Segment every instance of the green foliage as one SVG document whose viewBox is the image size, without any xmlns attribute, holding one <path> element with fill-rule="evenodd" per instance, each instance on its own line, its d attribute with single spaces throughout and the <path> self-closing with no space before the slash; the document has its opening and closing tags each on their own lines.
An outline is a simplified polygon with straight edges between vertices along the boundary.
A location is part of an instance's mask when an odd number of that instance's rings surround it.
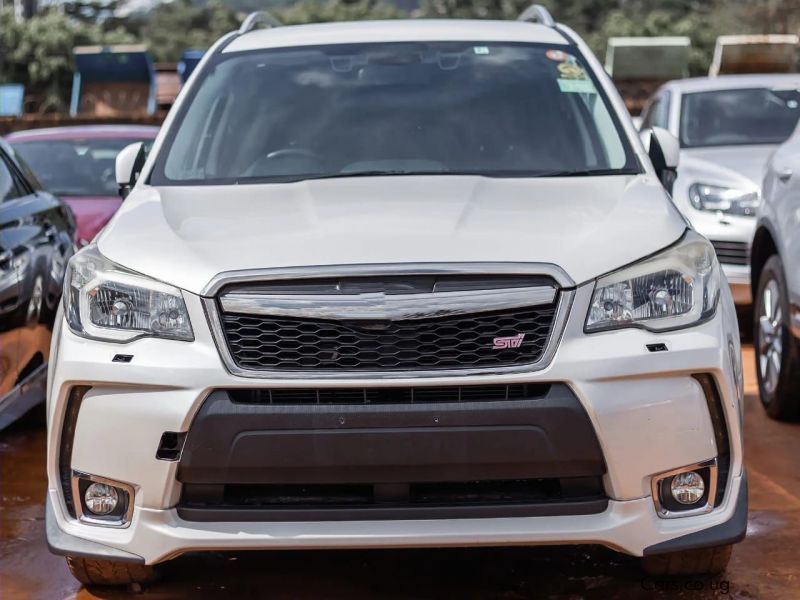
<svg viewBox="0 0 800 600">
<path fill-rule="evenodd" d="M 51 104 L 63 107 L 69 95 L 73 68 L 72 47 L 82 45 L 140 42 L 146 44 L 157 62 L 176 62 L 186 49 L 206 49 L 222 35 L 237 28 L 244 14 L 253 9 L 269 9 L 286 24 L 350 20 L 394 18 L 408 16 L 392 4 L 402 0 L 174 0 L 162 2 L 145 15 L 134 15 L 124 20 L 110 18 L 110 11 L 126 0 L 66 0 L 63 12 L 47 11 L 26 21 L 16 22 L 11 8 L 0 9 L 0 82 L 19 82 L 47 94 Z M 717 36 L 723 34 L 797 31 L 800 26 L 800 0 L 611 0 L 538 0 L 550 9 L 558 20 L 568 24 L 584 37 L 600 59 L 604 57 L 608 38 L 614 36 L 686 35 L 692 40 L 691 74 L 702 74 L 707 71 Z M 412 16 L 435 17 L 514 19 L 532 0 L 420 0 L 420 8 Z"/>
<path fill-rule="evenodd" d="M 311 0 L 300 0 L 300 1 L 284 9 L 275 12 L 278 19 L 285 24 L 299 24 L 320 22 L 389 19 L 403 17 L 407 15 L 392 5 L 370 0 L 333 0 L 322 2 Z"/>
<path fill-rule="evenodd" d="M 613 36 L 656 36 L 673 35 L 688 36 L 692 41 L 690 60 L 690 73 L 699 74 L 707 72 L 717 35 L 743 32 L 749 23 L 743 16 L 752 2 L 733 2 L 722 0 L 538 0 L 551 11 L 556 19 L 569 25 L 585 38 L 592 49 L 602 60 L 605 55 L 607 40 Z M 422 0 L 422 16 L 440 17 L 514 19 L 530 4 L 530 0 Z M 791 3 L 799 0 L 784 0 Z"/>
<path fill-rule="evenodd" d="M 619 9 L 609 12 L 598 30 L 586 35 L 587 41 L 597 55 L 604 57 L 608 38 L 618 36 L 685 36 L 690 38 L 692 43 L 689 59 L 689 70 L 692 75 L 702 75 L 707 73 L 711 60 L 716 40 L 719 35 L 741 33 L 743 21 L 737 18 L 736 11 L 730 7 L 726 10 L 712 9 L 707 3 L 704 8 L 672 12 L 660 9 L 638 14 Z"/>
<path fill-rule="evenodd" d="M 26 21 L 16 21 L 12 8 L 0 9 L 0 82 L 14 82 L 23 83 L 30 89 L 42 90 L 46 98 L 45 106 L 64 111 L 69 96 L 74 69 L 72 51 L 75 46 L 134 42 L 135 38 L 123 30 L 105 31 L 98 26 L 79 22 L 56 11 L 45 12 Z"/>
<path fill-rule="evenodd" d="M 177 62 L 183 52 L 188 49 L 206 49 L 221 36 L 239 27 L 239 19 L 234 11 L 221 0 L 211 0 L 203 5 L 196 4 L 190 0 L 174 0 L 160 4 L 153 9 L 144 24 L 137 32 L 147 46 L 155 61 L 160 62 Z"/>
</svg>

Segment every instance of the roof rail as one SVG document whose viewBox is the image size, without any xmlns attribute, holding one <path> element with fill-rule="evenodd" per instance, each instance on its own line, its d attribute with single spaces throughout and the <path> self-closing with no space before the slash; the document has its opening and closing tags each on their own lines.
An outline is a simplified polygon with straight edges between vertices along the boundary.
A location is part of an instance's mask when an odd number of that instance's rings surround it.
<svg viewBox="0 0 800 600">
<path fill-rule="evenodd" d="M 555 27 L 556 23 L 549 11 L 544 6 L 537 4 L 532 4 L 520 14 L 517 20 L 527 22 L 540 24 L 549 27 Z"/>
<path fill-rule="evenodd" d="M 256 29 L 259 25 L 269 28 L 282 26 L 282 23 L 267 11 L 256 11 L 249 14 L 242 23 L 238 31 L 239 35 L 242 35 Z"/>
</svg>

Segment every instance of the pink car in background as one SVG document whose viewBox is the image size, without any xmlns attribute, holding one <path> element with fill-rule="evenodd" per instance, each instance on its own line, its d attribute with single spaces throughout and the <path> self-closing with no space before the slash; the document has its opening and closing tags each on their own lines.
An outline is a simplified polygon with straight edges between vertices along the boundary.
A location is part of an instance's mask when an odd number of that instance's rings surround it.
<svg viewBox="0 0 800 600">
<path fill-rule="evenodd" d="M 90 125 L 86 126 L 72 126 L 24 131 L 10 134 L 6 138 L 15 151 L 32 170 L 46 189 L 66 202 L 72 210 L 77 222 L 79 243 L 83 245 L 91 241 L 110 219 L 119 207 L 122 201 L 117 192 L 117 184 L 115 178 L 115 159 L 118 152 L 133 142 L 152 142 L 158 133 L 158 127 L 129 125 Z"/>
</svg>

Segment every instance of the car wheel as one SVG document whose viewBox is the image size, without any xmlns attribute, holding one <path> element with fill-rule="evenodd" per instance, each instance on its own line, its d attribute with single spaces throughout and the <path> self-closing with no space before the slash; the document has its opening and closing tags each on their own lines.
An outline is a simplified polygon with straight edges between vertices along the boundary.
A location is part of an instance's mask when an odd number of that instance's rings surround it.
<svg viewBox="0 0 800 600">
<path fill-rule="evenodd" d="M 792 336 L 789 325 L 790 306 L 782 263 L 779 256 L 774 255 L 766 262 L 760 276 L 755 304 L 754 323 L 754 338 L 757 376 L 761 401 L 770 417 L 781 420 L 796 420 L 800 414 L 800 356 L 797 342 Z"/>
<path fill-rule="evenodd" d="M 641 564 L 643 569 L 648 575 L 655 576 L 715 575 L 719 574 L 725 571 L 730 561 L 733 544 L 719 546 L 680 551 L 643 557 Z"/>
<path fill-rule="evenodd" d="M 66 556 L 67 564 L 73 576 L 84 585 L 102 585 L 107 586 L 150 583 L 156 579 L 156 571 L 154 566 L 105 560 L 90 559 Z"/>
</svg>

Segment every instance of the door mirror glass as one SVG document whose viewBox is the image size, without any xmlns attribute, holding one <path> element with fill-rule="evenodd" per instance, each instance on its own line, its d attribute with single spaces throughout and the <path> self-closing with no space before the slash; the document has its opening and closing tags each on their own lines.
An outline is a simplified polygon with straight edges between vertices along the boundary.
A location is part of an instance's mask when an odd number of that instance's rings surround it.
<svg viewBox="0 0 800 600">
<path fill-rule="evenodd" d="M 125 198 L 135 184 L 144 165 L 146 157 L 146 151 L 144 142 L 137 142 L 127 146 L 119 152 L 116 158 L 115 166 L 116 178 L 120 196 Z"/>
<path fill-rule="evenodd" d="M 666 189 L 671 193 L 676 178 L 680 155 L 680 145 L 678 139 L 666 130 L 660 127 L 653 127 L 641 132 L 642 141 L 655 170 L 657 175 Z"/>
</svg>

